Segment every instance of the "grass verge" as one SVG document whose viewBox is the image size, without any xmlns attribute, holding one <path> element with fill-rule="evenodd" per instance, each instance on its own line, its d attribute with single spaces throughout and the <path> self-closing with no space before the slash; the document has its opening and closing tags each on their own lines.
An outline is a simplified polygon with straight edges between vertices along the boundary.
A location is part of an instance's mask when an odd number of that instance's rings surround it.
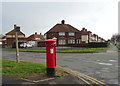
<svg viewBox="0 0 120 86">
<path fill-rule="evenodd" d="M 92 49 L 99 50 L 103 50 L 107 48 L 85 48 L 88 49 Z"/>
<path fill-rule="evenodd" d="M 98 53 L 98 51 L 94 50 L 64 50 L 60 52 L 64 53 Z"/>
<path fill-rule="evenodd" d="M 28 76 L 33 75 L 31 74 L 38 73 L 38 74 L 41 73 L 45 73 L 46 68 L 45 65 L 36 63 L 28 62 L 24 62 L 16 63 L 15 61 L 7 60 L 2 60 L 2 74 L 5 75 L 13 76 L 23 78 L 28 78 Z"/>
<path fill-rule="evenodd" d="M 48 78 L 46 75 L 46 66 L 43 64 L 28 62 L 24 62 L 16 63 L 16 61 L 6 60 L 0 60 L 1 63 L 2 61 L 2 75 L 13 76 L 14 77 L 21 78 L 25 78 L 33 80 L 39 79 L 37 80 Z M 56 68 L 56 73 L 55 77 L 60 77 L 65 75 L 65 72 L 59 68 Z"/>
<path fill-rule="evenodd" d="M 70 47 L 55 47 L 58 48 L 72 48 Z"/>
<path fill-rule="evenodd" d="M 119 45 L 117 47 L 120 51 L 120 45 Z"/>
<path fill-rule="evenodd" d="M 64 50 L 56 50 L 57 53 L 96 53 L 100 52 L 96 50 L 99 49 L 105 49 L 103 48 L 87 48 L 90 49 L 97 49 L 95 50 L 90 50 L 84 49 L 86 50 L 82 49 L 84 50 L 80 49 L 82 50 L 70 50 L 72 49 Z M 45 50 L 39 50 L 25 49 L 19 49 L 20 52 L 40 52 L 45 53 L 47 51 Z M 10 49 L 3 49 L 6 50 L 10 50 Z M 12 48 L 11 51 L 15 51 L 17 50 L 12 50 Z"/>
<path fill-rule="evenodd" d="M 19 49 L 19 51 L 26 52 L 46 52 L 46 50 L 38 50 L 26 49 Z"/>
</svg>

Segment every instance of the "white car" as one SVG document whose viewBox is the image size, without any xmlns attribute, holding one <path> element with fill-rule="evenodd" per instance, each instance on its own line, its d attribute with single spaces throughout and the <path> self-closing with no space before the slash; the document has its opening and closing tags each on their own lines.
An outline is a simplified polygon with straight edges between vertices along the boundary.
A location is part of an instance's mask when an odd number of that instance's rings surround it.
<svg viewBox="0 0 120 86">
<path fill-rule="evenodd" d="M 33 45 L 29 44 L 27 44 L 27 47 L 33 47 Z"/>
<path fill-rule="evenodd" d="M 22 43 L 21 45 L 20 43 L 20 48 L 32 47 L 33 47 L 33 45 L 26 43 Z"/>
</svg>

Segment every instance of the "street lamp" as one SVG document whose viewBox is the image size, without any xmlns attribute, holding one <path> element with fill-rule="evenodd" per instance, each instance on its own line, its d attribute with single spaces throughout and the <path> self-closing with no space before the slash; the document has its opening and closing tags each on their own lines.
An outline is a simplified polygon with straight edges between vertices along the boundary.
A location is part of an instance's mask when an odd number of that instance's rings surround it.
<svg viewBox="0 0 120 86">
<path fill-rule="evenodd" d="M 18 41 L 18 32 L 20 32 L 20 27 L 15 24 L 14 27 L 15 34 L 16 44 L 16 62 L 19 63 L 19 54 Z"/>
</svg>

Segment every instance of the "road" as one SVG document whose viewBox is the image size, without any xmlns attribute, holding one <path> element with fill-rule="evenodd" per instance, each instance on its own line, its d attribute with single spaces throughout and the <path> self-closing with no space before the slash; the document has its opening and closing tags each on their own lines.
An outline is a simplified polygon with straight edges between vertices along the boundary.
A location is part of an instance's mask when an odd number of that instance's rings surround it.
<svg viewBox="0 0 120 86">
<path fill-rule="evenodd" d="M 85 54 L 77 53 L 57 53 L 57 65 L 64 67 L 68 67 L 69 68 L 77 71 L 82 73 L 93 77 L 108 84 L 118 84 L 118 54 L 120 55 L 120 54 L 115 47 L 116 46 L 111 45 L 108 49 L 107 52 L 101 53 L 86 53 L 88 54 L 84 53 Z M 46 55 L 45 53 L 41 53 L 25 52 L 20 52 L 20 60 L 27 61 L 35 62 L 40 63 L 45 63 L 45 59 Z M 11 51 L 3 51 L 2 54 L 3 59 L 15 60 L 15 52 Z"/>
</svg>

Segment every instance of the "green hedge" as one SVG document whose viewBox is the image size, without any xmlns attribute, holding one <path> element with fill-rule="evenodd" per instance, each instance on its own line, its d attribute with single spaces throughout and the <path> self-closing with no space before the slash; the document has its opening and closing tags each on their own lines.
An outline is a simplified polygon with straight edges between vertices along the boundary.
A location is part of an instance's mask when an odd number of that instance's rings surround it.
<svg viewBox="0 0 120 86">
<path fill-rule="evenodd" d="M 92 43 L 88 43 L 88 47 L 93 48 L 103 47 L 107 47 L 109 45 L 108 42 L 90 42 Z"/>
</svg>

